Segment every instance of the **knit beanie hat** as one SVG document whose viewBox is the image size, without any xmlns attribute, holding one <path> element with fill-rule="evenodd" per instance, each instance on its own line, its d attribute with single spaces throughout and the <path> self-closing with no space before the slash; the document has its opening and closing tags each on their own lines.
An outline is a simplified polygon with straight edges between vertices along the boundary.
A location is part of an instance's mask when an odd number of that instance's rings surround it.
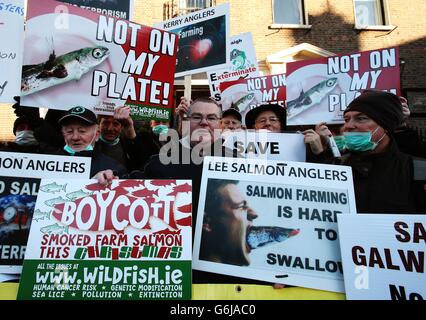
<svg viewBox="0 0 426 320">
<path fill-rule="evenodd" d="M 364 92 L 350 103 L 344 112 L 355 111 L 361 112 L 369 117 L 386 130 L 391 133 L 400 126 L 403 120 L 402 106 L 398 97 L 394 94 L 386 92 L 369 90 Z"/>
</svg>

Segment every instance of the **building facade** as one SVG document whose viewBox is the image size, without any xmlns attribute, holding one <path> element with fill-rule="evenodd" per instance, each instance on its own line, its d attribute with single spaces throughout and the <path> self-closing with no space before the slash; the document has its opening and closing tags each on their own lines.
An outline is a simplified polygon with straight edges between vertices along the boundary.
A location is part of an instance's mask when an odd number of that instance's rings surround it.
<svg viewBox="0 0 426 320">
<path fill-rule="evenodd" d="M 263 74 L 275 74 L 285 72 L 287 62 L 318 57 L 397 46 L 400 52 L 402 94 L 407 97 L 412 111 L 409 123 L 418 130 L 421 135 L 426 139 L 426 63 L 426 21 L 424 17 L 426 10 L 426 1 L 420 0 L 249 0 L 134 0 L 134 20 L 139 23 L 151 26 L 156 23 L 190 11 L 229 2 L 231 10 L 231 35 L 247 32 L 252 33 L 260 69 Z M 12 126 L 14 118 L 13 110 L 9 107 L 2 106 L 0 129 L 1 140 L 13 139 Z M 204 73 L 192 77 L 193 96 L 209 95 L 207 79 Z M 183 94 L 183 80 L 176 80 L 175 96 L 176 102 Z"/>
</svg>

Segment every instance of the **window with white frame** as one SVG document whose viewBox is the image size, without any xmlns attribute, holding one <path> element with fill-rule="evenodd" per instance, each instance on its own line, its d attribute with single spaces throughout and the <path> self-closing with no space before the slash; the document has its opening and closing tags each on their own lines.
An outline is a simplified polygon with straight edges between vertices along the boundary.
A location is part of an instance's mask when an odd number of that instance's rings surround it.
<svg viewBox="0 0 426 320">
<path fill-rule="evenodd" d="M 383 26 L 388 25 L 386 14 L 386 4 L 385 0 L 354 0 L 355 12 L 356 26 L 360 27 L 375 26 Z"/>
<path fill-rule="evenodd" d="M 273 24 L 291 24 L 304 25 L 307 23 L 306 20 L 305 11 L 304 0 L 273 0 Z"/>
<path fill-rule="evenodd" d="M 178 0 L 178 7 L 179 11 L 184 11 L 184 13 L 188 13 L 203 9 L 214 6 L 215 4 L 215 0 Z"/>
</svg>

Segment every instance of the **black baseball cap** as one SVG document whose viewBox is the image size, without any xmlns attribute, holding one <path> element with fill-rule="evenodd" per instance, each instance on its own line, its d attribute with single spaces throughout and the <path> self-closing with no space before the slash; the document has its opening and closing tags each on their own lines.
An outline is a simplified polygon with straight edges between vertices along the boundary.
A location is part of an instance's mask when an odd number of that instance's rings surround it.
<svg viewBox="0 0 426 320">
<path fill-rule="evenodd" d="M 229 109 L 225 110 L 222 114 L 222 118 L 230 115 L 235 117 L 236 118 L 241 122 L 242 121 L 242 117 L 239 111 L 234 108 L 230 107 Z"/>
<path fill-rule="evenodd" d="M 90 110 L 85 108 L 81 106 L 77 106 L 70 109 L 59 119 L 58 123 L 62 126 L 64 122 L 74 118 L 75 119 L 83 120 L 85 122 L 90 125 L 96 124 L 97 122 L 97 117 L 95 113 Z"/>
</svg>

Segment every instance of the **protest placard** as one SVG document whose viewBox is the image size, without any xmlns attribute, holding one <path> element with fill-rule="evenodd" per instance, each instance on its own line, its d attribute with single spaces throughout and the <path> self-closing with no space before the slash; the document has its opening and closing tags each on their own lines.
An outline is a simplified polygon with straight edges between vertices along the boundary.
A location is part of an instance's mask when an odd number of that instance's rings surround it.
<svg viewBox="0 0 426 320">
<path fill-rule="evenodd" d="M 211 95 L 217 102 L 221 103 L 220 84 L 222 82 L 236 80 L 242 78 L 246 79 L 247 78 L 257 77 L 260 75 L 255 50 L 251 33 L 245 33 L 238 35 L 230 37 L 229 50 L 230 64 L 227 68 L 213 71 L 207 72 L 207 76 Z"/>
<path fill-rule="evenodd" d="M 228 52 L 230 27 L 230 6 L 228 2 L 217 6 L 197 11 L 155 24 L 154 27 L 169 31 L 177 34 L 179 38 L 179 46 L 177 56 L 176 77 L 200 73 L 216 69 L 225 68 L 229 62 Z"/>
<path fill-rule="evenodd" d="M 280 74 L 276 75 L 272 75 L 251 78 L 220 83 L 220 88 L 222 99 L 222 108 L 224 111 L 232 106 L 238 110 L 242 115 L 243 123 L 245 123 L 245 116 L 250 110 L 259 106 L 262 104 L 271 103 L 277 104 L 283 107 L 285 106 L 286 94 L 286 78 L 285 74 Z"/>
<path fill-rule="evenodd" d="M 241 158 L 250 158 L 268 160 L 300 161 L 302 162 L 306 161 L 306 147 L 304 141 L 304 135 L 297 133 L 276 133 L 264 131 L 265 132 L 253 132 L 245 130 L 243 131 L 233 131 L 226 135 L 224 146 L 232 150 L 234 154 Z"/>
<path fill-rule="evenodd" d="M 8 0 L 0 3 L 0 37 L 1 41 L 0 54 L 0 103 L 15 103 L 14 96 L 19 96 L 21 89 L 21 76 L 23 53 L 24 19 L 24 0 Z"/>
<path fill-rule="evenodd" d="M 88 9 L 96 13 L 110 16 L 121 19 L 128 20 L 133 20 L 134 0 L 60 0 L 61 2 L 65 2 L 71 4 L 76 5 L 82 8 Z"/>
<path fill-rule="evenodd" d="M 355 214 L 356 210 L 351 169 L 347 167 L 294 162 L 206 157 L 203 163 L 203 172 L 194 240 L 193 261 L 194 269 L 246 278 L 337 292 L 344 292 L 342 265 L 339 247 L 336 217 L 341 214 Z"/>
<path fill-rule="evenodd" d="M 70 179 L 77 178 L 89 178 L 91 158 L 82 157 L 76 157 L 45 155 L 22 153 L 0 152 L 0 168 L 1 172 L 0 181 L 0 273 L 21 273 L 30 227 L 33 219 L 37 220 L 43 217 L 43 213 L 38 211 L 34 211 L 36 201 L 39 190 L 40 179 L 48 177 L 66 178 Z M 58 189 L 59 186 L 53 185 L 52 189 Z"/>
<path fill-rule="evenodd" d="M 83 106 L 99 114 L 112 114 L 115 108 L 125 105 L 131 106 L 133 118 L 152 119 L 168 121 L 173 103 L 173 86 L 178 38 L 175 34 L 102 15 L 71 5 L 51 0 L 29 1 L 27 20 L 27 27 L 24 48 L 24 62 L 22 82 L 21 105 L 67 110 L 75 106 Z"/>
<path fill-rule="evenodd" d="M 191 299 L 192 190 L 191 181 L 181 180 L 114 180 L 110 186 L 101 185 L 94 180 L 74 180 L 42 179 L 35 209 L 47 214 L 44 218 L 34 222 L 31 228 L 17 299 L 98 300 L 162 300 Z M 63 187 L 57 193 L 47 187 L 53 183 Z"/>
<path fill-rule="evenodd" d="M 287 117 L 289 125 L 312 125 L 324 122 L 331 124 L 343 123 L 343 112 L 352 100 L 358 96 L 366 89 L 389 91 L 396 94 L 400 94 L 400 76 L 398 48 L 394 47 L 334 56 L 325 58 L 292 62 L 287 64 Z"/>
<path fill-rule="evenodd" d="M 343 264 L 346 295 L 348 300 L 424 300 L 426 296 L 425 254 L 426 234 L 426 219 L 423 215 L 367 214 L 369 215 L 339 216 L 338 221 L 339 238 Z"/>
</svg>

